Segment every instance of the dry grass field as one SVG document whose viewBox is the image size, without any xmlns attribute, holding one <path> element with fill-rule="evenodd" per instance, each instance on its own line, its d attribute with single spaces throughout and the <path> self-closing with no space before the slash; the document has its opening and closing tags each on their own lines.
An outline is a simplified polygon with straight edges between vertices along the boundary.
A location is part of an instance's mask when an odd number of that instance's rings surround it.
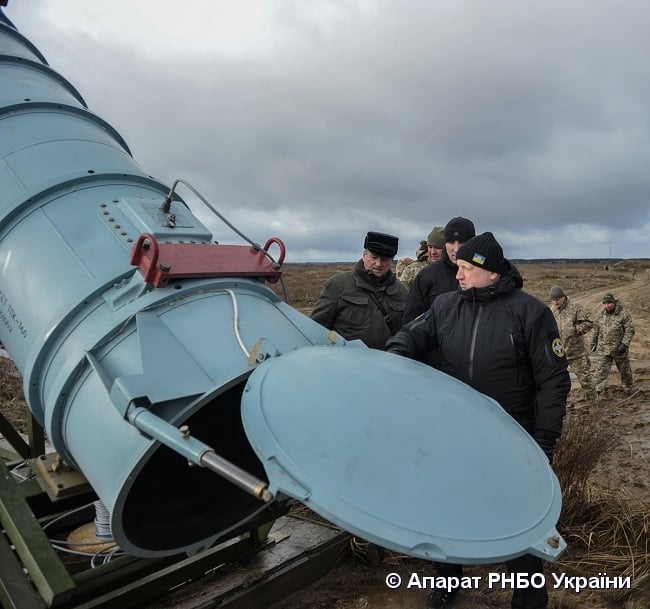
<svg viewBox="0 0 650 609">
<path fill-rule="evenodd" d="M 548 566 L 548 571 L 591 577 L 602 573 L 632 576 L 632 590 L 588 592 L 552 590 L 551 609 L 645 609 L 650 607 L 650 563 L 648 541 L 650 516 L 650 260 L 623 261 L 612 267 L 591 263 L 521 263 L 517 265 L 525 281 L 524 290 L 546 302 L 550 286 L 559 285 L 573 298 L 595 313 L 605 292 L 613 292 L 631 313 L 636 324 L 636 334 L 630 349 L 635 379 L 635 393 L 628 397 L 620 388 L 618 373 L 614 370 L 610 376 L 610 384 L 597 412 L 588 410 L 577 385 L 572 388 L 562 443 L 554 465 L 564 491 L 564 510 L 558 527 L 570 546 L 559 562 Z M 274 605 L 272 609 L 410 609 L 423 608 L 427 592 L 423 590 L 389 591 L 384 582 L 386 574 L 395 571 L 405 576 L 415 571 L 423 575 L 433 574 L 430 565 L 386 553 L 370 562 L 363 540 L 353 540 L 351 547 L 354 560 L 346 562 L 310 587 Z M 352 263 L 338 264 L 286 264 L 283 270 L 289 303 L 306 314 L 310 312 L 326 279 L 334 274 L 352 268 Z M 26 409 L 22 392 L 22 380 L 9 359 L 0 358 L 0 411 L 21 430 L 25 431 Z M 456 609 L 505 609 L 510 607 L 509 592 L 463 590 L 457 600 Z M 469 576 L 501 569 L 500 564 L 468 568 Z M 187 598 L 180 603 L 157 602 L 146 607 L 194 607 Z"/>
</svg>

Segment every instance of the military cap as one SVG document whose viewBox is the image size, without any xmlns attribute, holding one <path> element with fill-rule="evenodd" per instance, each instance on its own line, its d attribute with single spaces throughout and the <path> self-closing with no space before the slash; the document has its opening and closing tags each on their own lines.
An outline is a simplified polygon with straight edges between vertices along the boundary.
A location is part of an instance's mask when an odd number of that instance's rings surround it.
<svg viewBox="0 0 650 609">
<path fill-rule="evenodd" d="M 427 238 L 427 245 L 441 249 L 444 248 L 445 242 L 444 227 L 437 226 L 432 229 Z"/>
<path fill-rule="evenodd" d="M 364 242 L 364 248 L 374 254 L 383 257 L 394 258 L 397 253 L 399 240 L 398 237 L 388 234 L 373 231 L 369 231 L 366 236 Z"/>
</svg>

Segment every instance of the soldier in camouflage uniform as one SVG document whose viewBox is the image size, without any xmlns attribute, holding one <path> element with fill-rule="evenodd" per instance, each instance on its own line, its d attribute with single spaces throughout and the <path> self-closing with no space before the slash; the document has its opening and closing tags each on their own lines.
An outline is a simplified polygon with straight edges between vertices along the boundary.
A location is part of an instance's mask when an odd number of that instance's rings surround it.
<svg viewBox="0 0 650 609">
<path fill-rule="evenodd" d="M 445 247 L 444 227 L 440 226 L 437 226 L 432 229 L 427 238 L 427 244 L 429 259 L 430 262 L 436 262 L 442 258 Z"/>
<path fill-rule="evenodd" d="M 442 256 L 442 252 L 445 246 L 444 233 L 444 227 L 434 227 L 428 236 L 426 241 L 422 241 L 419 248 L 416 253 L 417 260 L 408 265 L 398 278 L 410 289 L 418 273 L 430 263 L 437 262 Z"/>
<path fill-rule="evenodd" d="M 559 286 L 553 286 L 550 291 L 551 309 L 559 329 L 560 336 L 564 343 L 565 351 L 569 367 L 575 374 L 581 386 L 587 402 L 591 407 L 595 407 L 597 403 L 597 395 L 590 369 L 591 365 L 584 338 L 592 329 L 594 324 L 586 310 L 579 304 L 572 301 Z"/>
<path fill-rule="evenodd" d="M 403 271 L 399 278 L 402 283 L 409 289 L 420 270 L 426 266 L 429 262 L 428 250 L 426 241 L 421 241 L 420 246 L 416 252 L 416 260 L 410 263 Z"/>
<path fill-rule="evenodd" d="M 614 361 L 621 377 L 621 382 L 626 393 L 631 394 L 633 386 L 633 380 L 629 357 L 629 346 L 635 331 L 631 316 L 615 298 L 611 293 L 606 293 L 602 299 L 603 307 L 597 318 L 595 323 L 591 350 L 600 356 L 600 362 L 595 377 L 597 393 L 601 393 L 605 388 L 611 367 Z"/>
<path fill-rule="evenodd" d="M 395 274 L 398 280 L 402 280 L 403 273 L 410 264 L 414 262 L 413 258 L 406 257 L 397 261 L 395 270 Z"/>
</svg>

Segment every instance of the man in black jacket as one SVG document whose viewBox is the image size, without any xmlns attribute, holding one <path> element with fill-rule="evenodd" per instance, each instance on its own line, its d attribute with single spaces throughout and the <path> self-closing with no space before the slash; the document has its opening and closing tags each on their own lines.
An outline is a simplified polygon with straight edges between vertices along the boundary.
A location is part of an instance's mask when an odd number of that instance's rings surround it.
<svg viewBox="0 0 650 609">
<path fill-rule="evenodd" d="M 461 217 L 454 217 L 444 227 L 444 247 L 441 258 L 434 263 L 426 266 L 419 272 L 409 290 L 402 320 L 403 324 L 411 321 L 429 309 L 434 298 L 439 294 L 457 289 L 456 272 L 456 257 L 458 249 L 467 241 L 475 235 L 475 227 L 471 220 Z"/>
<path fill-rule="evenodd" d="M 471 238 L 457 252 L 457 290 L 436 296 L 430 310 L 405 326 L 386 343 L 386 350 L 419 360 L 431 349 L 438 347 L 441 355 L 440 369 L 494 399 L 537 441 L 551 462 L 556 442 L 561 433 L 570 381 L 564 349 L 553 315 L 545 304 L 520 289 L 523 283 L 518 272 L 503 256 L 502 248 L 490 232 Z M 513 590 L 512 609 L 547 609 L 548 600 L 546 587 Z M 542 573 L 542 560 L 531 555 L 525 555 L 505 562 L 511 573 Z M 435 590 L 427 601 L 427 609 L 443 609 L 450 606 L 457 591 Z M 438 564 L 437 569 L 446 577 L 462 575 L 462 565 Z"/>
</svg>

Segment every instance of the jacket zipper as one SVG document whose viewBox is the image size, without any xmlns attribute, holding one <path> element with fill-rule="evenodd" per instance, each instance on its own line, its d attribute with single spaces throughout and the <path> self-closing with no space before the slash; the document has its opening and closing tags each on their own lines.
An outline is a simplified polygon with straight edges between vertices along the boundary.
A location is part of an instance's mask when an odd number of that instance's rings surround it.
<svg viewBox="0 0 650 609">
<path fill-rule="evenodd" d="M 469 378 L 471 382 L 473 380 L 474 360 L 476 343 L 477 335 L 483 308 L 481 305 L 479 305 L 476 317 L 474 319 L 472 326 L 471 340 L 470 344 L 469 363 Z"/>
</svg>

